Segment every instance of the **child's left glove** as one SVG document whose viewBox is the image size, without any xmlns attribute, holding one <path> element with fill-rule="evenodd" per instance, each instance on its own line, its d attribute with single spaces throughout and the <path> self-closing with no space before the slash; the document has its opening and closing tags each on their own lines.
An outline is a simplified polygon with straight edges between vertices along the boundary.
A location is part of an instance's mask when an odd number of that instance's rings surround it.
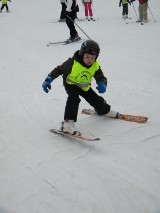
<svg viewBox="0 0 160 213">
<path fill-rule="evenodd" d="M 96 88 L 97 89 L 99 93 L 105 93 L 106 92 L 106 88 L 107 86 L 105 82 L 100 82 Z"/>
</svg>

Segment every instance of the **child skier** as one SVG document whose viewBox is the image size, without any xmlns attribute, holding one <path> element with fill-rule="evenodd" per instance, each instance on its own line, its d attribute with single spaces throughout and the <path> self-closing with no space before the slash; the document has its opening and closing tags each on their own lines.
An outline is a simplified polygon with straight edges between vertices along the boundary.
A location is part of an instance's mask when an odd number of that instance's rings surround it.
<svg viewBox="0 0 160 213">
<path fill-rule="evenodd" d="M 84 3 L 85 16 L 88 21 L 93 20 L 95 20 L 93 18 L 92 5 L 92 0 L 82 0 L 83 5 Z M 90 20 L 89 17 L 88 16 L 90 16 Z"/>
<path fill-rule="evenodd" d="M 0 11 L 1 13 L 4 8 L 5 6 L 6 8 L 6 12 L 9 12 L 9 7 L 8 9 L 7 1 L 10 1 L 11 3 L 11 0 L 1 0 L 0 1 L 2 1 L 2 5 Z"/>
<path fill-rule="evenodd" d="M 131 6 L 131 2 L 128 0 L 120 0 L 119 5 L 120 8 L 122 3 L 123 10 L 122 8 L 122 17 L 125 18 L 123 19 L 128 18 L 128 2 Z"/>
<path fill-rule="evenodd" d="M 70 133 L 72 134 L 81 135 L 81 134 L 74 125 L 77 120 L 78 111 L 79 105 L 81 100 L 80 100 L 79 96 L 81 96 L 96 110 L 97 114 L 102 115 L 107 114 L 107 116 L 112 117 L 118 118 L 120 114 L 110 109 L 112 108 L 107 104 L 105 100 L 94 91 L 91 86 L 92 77 L 94 77 L 98 86 L 96 88 L 99 93 L 105 93 L 107 85 L 107 79 L 104 75 L 97 60 L 99 55 L 100 51 L 99 45 L 95 41 L 91 40 L 86 40 L 88 41 L 83 42 L 80 49 L 74 53 L 74 56 L 66 61 L 61 65 L 54 68 L 51 72 L 47 77 L 42 85 L 44 92 L 48 93 L 51 88 L 51 82 L 61 75 L 63 76 L 63 82 L 66 92 L 68 96 L 65 109 L 64 116 L 64 120 L 61 125 L 60 130 L 64 132 Z"/>
</svg>

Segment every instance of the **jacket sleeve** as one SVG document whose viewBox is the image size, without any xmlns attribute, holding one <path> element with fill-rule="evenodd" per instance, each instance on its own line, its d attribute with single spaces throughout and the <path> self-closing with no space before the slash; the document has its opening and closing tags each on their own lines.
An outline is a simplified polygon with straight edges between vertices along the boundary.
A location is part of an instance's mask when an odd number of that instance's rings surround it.
<svg viewBox="0 0 160 213">
<path fill-rule="evenodd" d="M 94 77 L 96 81 L 97 84 L 101 83 L 99 82 L 104 82 L 107 86 L 107 79 L 104 75 L 100 67 L 99 68 L 95 73 Z"/>
<path fill-rule="evenodd" d="M 64 77 L 62 78 L 66 78 L 67 75 L 71 72 L 74 61 L 73 58 L 69 58 L 68 60 L 63 63 L 63 64 L 58 66 L 52 70 L 49 74 L 49 76 L 50 76 L 54 79 L 60 76 L 61 75 Z"/>
</svg>

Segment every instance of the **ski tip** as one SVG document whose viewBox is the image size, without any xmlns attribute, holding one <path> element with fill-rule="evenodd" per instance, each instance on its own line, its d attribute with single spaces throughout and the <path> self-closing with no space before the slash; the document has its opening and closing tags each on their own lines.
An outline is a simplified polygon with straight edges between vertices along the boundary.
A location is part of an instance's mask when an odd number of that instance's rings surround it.
<svg viewBox="0 0 160 213">
<path fill-rule="evenodd" d="M 131 122 L 142 123 L 146 123 L 148 119 L 148 117 L 143 116 L 139 116 L 127 115 L 123 115 L 123 117 L 117 119 L 128 121 Z"/>
</svg>

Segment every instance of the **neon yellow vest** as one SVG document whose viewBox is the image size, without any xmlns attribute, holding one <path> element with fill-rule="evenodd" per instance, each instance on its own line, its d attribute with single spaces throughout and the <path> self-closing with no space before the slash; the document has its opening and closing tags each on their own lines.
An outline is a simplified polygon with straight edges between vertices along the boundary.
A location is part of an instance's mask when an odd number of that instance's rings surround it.
<svg viewBox="0 0 160 213">
<path fill-rule="evenodd" d="M 2 0 L 2 4 L 7 4 L 7 0 Z"/>
<path fill-rule="evenodd" d="M 67 76 L 66 81 L 69 84 L 73 84 L 78 86 L 84 90 L 84 91 L 88 91 L 90 87 L 92 79 L 92 78 L 97 70 L 98 70 L 100 66 L 98 62 L 96 61 L 94 62 L 90 68 L 87 68 L 83 66 L 78 62 L 74 60 L 74 64 L 73 64 L 71 73 Z"/>
<path fill-rule="evenodd" d="M 127 0 L 122 0 L 122 4 L 128 4 Z"/>
</svg>

